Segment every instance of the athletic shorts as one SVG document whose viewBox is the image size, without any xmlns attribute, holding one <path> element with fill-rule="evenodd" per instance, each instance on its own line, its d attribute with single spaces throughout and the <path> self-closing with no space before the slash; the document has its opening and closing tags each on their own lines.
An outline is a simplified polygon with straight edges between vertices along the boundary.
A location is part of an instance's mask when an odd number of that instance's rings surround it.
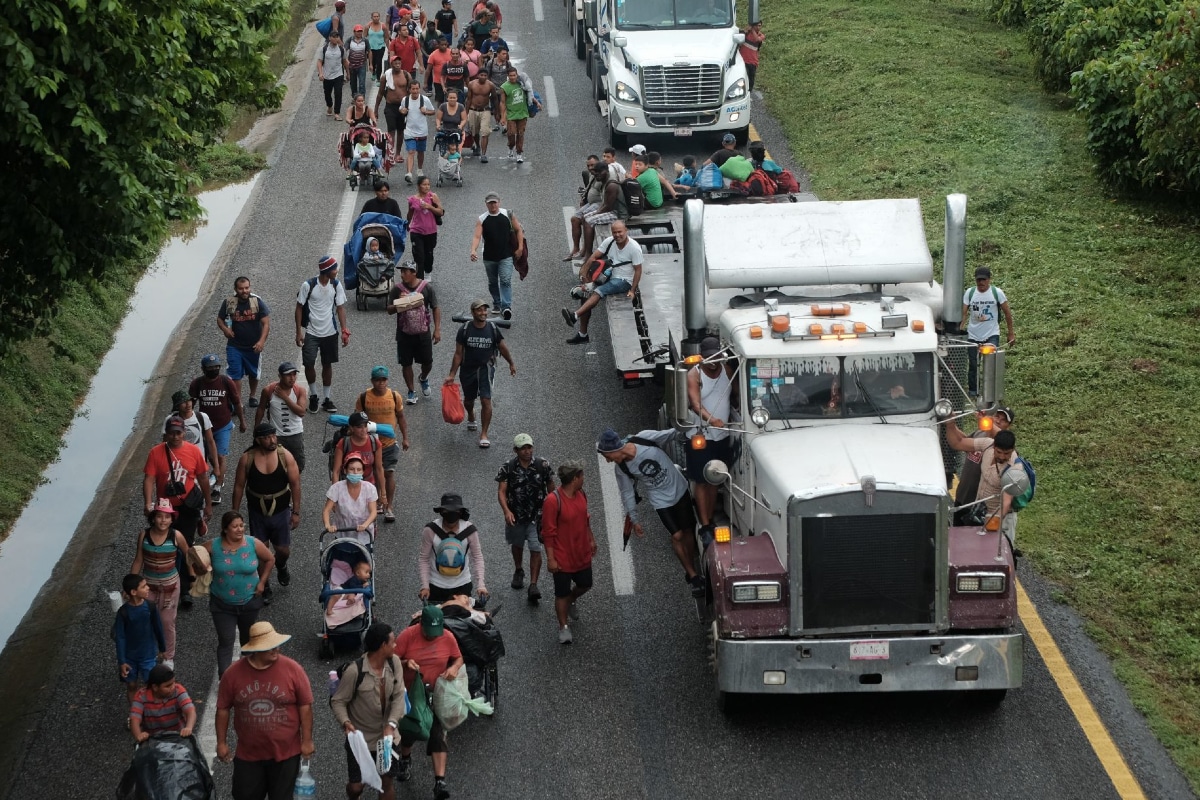
<svg viewBox="0 0 1200 800">
<path fill-rule="evenodd" d="M 685 536 L 691 534 L 695 528 L 695 522 L 691 494 L 686 491 L 673 506 L 662 509 L 656 509 L 659 518 L 669 534 L 673 534 L 678 531 L 683 531 Z"/>
<path fill-rule="evenodd" d="M 404 141 L 405 149 L 410 152 L 415 152 L 422 153 L 426 152 L 427 137 L 420 137 L 418 138 L 406 138 Z"/>
<path fill-rule="evenodd" d="M 539 538 L 537 522 L 517 523 L 505 526 L 505 537 L 509 545 L 513 547 L 527 547 L 531 553 L 539 553 L 543 551 L 543 546 Z"/>
<path fill-rule="evenodd" d="M 397 357 L 399 365 L 410 368 L 415 362 L 423 367 L 433 364 L 433 352 L 432 333 L 428 332 L 420 334 L 408 334 L 401 332 L 397 334 Z"/>
<path fill-rule="evenodd" d="M 315 367 L 319 352 L 321 364 L 328 365 L 337 363 L 339 359 L 339 350 L 338 334 L 323 337 L 319 337 L 306 333 L 302 349 L 302 362 L 305 367 Z"/>
<path fill-rule="evenodd" d="M 221 428 L 212 427 L 212 431 L 217 451 L 220 456 L 227 456 L 229 451 L 229 447 L 233 425 L 232 420 Z"/>
<path fill-rule="evenodd" d="M 610 211 L 606 212 L 596 211 L 583 215 L 583 219 L 590 225 L 608 224 L 617 221 L 618 217 L 616 213 Z"/>
<path fill-rule="evenodd" d="M 729 437 L 718 440 L 706 440 L 706 448 L 696 451 L 689 446 L 686 452 L 686 473 L 689 480 L 699 484 L 705 483 L 703 472 L 704 466 L 712 460 L 719 460 L 729 467 L 732 457 L 731 441 Z"/>
<path fill-rule="evenodd" d="M 610 296 L 627 294 L 632 288 L 632 283 L 623 279 L 611 279 L 606 282 L 595 287 L 593 291 L 602 298 Z"/>
<path fill-rule="evenodd" d="M 250 350 L 245 350 L 232 345 L 227 345 L 226 352 L 227 374 L 233 381 L 239 381 L 244 377 L 258 379 L 259 373 L 260 354 Z"/>
<path fill-rule="evenodd" d="M 476 367 L 461 369 L 461 382 L 465 403 L 473 403 L 476 398 L 491 400 L 492 396 L 492 388 L 495 370 L 495 366 L 489 363 Z"/>
<path fill-rule="evenodd" d="M 122 681 L 126 683 L 140 683 L 145 684 L 148 678 L 149 672 L 156 666 L 157 662 L 156 658 L 152 658 L 144 661 L 136 661 L 132 663 L 130 672 Z"/>
<path fill-rule="evenodd" d="M 291 541 L 291 531 L 290 522 L 292 510 L 290 506 L 283 509 L 270 516 L 266 516 L 257 510 L 257 500 L 252 497 L 248 497 L 248 518 L 247 523 L 251 534 L 254 538 L 264 542 L 269 542 L 276 547 L 290 547 Z"/>
<path fill-rule="evenodd" d="M 473 582 L 469 582 L 461 586 L 445 588 L 430 584 L 429 589 L 430 593 L 427 602 L 430 604 L 439 604 L 450 600 L 457 595 L 474 596 Z"/>
<path fill-rule="evenodd" d="M 278 443 L 284 447 L 293 457 L 296 462 L 298 471 L 303 473 L 305 465 L 304 436 L 303 432 L 286 436 L 281 435 L 277 437 Z"/>
<path fill-rule="evenodd" d="M 490 134 L 490 128 L 492 117 L 491 111 L 487 110 L 468 110 L 467 121 L 467 130 L 478 139 L 482 139 L 487 138 Z"/>
<path fill-rule="evenodd" d="M 590 589 L 593 584 L 592 568 L 590 567 L 574 572 L 568 572 L 560 571 L 552 574 L 554 585 L 554 597 L 559 598 L 569 597 L 572 592 L 572 584 L 580 589 Z"/>
<path fill-rule="evenodd" d="M 435 753 L 444 753 L 448 752 L 446 741 L 445 730 L 440 721 L 435 714 L 431 729 L 430 734 L 426 747 L 426 754 L 431 756 Z M 401 747 L 410 747 L 416 743 L 416 740 L 407 738 L 401 735 Z M 427 689 L 427 696 L 432 696 L 432 689 Z"/>
<path fill-rule="evenodd" d="M 392 444 L 382 449 L 382 458 L 383 468 L 385 472 L 394 472 L 399 460 L 401 449 L 399 442 L 393 442 Z"/>
</svg>

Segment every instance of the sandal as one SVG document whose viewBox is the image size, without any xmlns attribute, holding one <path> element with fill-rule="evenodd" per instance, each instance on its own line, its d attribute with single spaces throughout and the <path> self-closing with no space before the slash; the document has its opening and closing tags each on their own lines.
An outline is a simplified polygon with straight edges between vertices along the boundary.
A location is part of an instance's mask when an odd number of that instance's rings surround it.
<svg viewBox="0 0 1200 800">
<path fill-rule="evenodd" d="M 469 420 L 466 426 L 468 431 L 473 431 L 478 429 L 478 423 L 473 420 Z"/>
<path fill-rule="evenodd" d="M 575 260 L 582 255 L 576 251 L 572 251 L 570 254 L 562 259 L 563 262 L 570 262 Z"/>
<path fill-rule="evenodd" d="M 478 445 L 481 449 L 485 449 L 490 447 L 490 441 L 486 437 L 480 439 Z"/>
</svg>

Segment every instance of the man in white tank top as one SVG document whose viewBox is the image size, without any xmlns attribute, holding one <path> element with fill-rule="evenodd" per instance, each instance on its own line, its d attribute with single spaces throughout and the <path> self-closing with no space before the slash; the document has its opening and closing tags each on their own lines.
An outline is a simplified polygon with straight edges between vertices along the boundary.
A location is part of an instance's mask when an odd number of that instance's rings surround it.
<svg viewBox="0 0 1200 800">
<path fill-rule="evenodd" d="M 303 433 L 303 420 L 307 410 L 307 390 L 297 382 L 298 370 L 295 364 L 289 361 L 281 363 L 278 370 L 279 380 L 266 385 L 262 391 L 255 419 L 256 426 L 265 420 L 274 425 L 277 431 L 277 441 L 293 456 L 299 471 L 303 472 L 305 464 Z"/>
<path fill-rule="evenodd" d="M 719 339 L 709 336 L 701 342 L 700 354 L 706 361 L 692 368 L 687 375 L 688 402 L 698 424 L 689 431 L 689 438 L 703 432 L 707 446 L 700 451 L 687 446 L 687 475 L 694 485 L 693 493 L 699 522 L 705 539 L 712 535 L 712 519 L 717 497 L 717 487 L 706 482 L 703 476 L 703 468 L 710 460 L 720 460 L 728 466 L 732 459 L 730 432 L 726 430 L 731 412 L 733 363 L 714 360 L 711 364 L 707 360 L 721 352 Z"/>
</svg>

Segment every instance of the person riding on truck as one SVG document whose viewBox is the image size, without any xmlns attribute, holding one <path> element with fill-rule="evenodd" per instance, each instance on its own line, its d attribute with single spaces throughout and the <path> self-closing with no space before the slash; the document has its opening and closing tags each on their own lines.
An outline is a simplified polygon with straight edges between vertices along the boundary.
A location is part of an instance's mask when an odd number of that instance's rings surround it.
<svg viewBox="0 0 1200 800">
<path fill-rule="evenodd" d="M 615 466 L 616 479 L 626 516 L 626 525 L 639 537 L 644 536 L 643 528 L 636 518 L 636 508 L 639 498 L 634 485 L 641 482 L 647 491 L 648 499 L 671 537 L 672 548 L 684 569 L 693 597 L 704 597 L 705 583 L 696 570 L 695 522 L 688 482 L 662 447 L 675 437 L 673 428 L 661 431 L 645 430 L 623 440 L 612 428 L 605 428 L 597 442 L 597 452 Z"/>
<path fill-rule="evenodd" d="M 717 355 L 721 350 L 719 339 L 709 336 L 700 343 L 700 354 L 705 360 L 690 369 L 687 376 L 688 404 L 699 423 L 689 431 L 689 438 L 703 432 L 706 447 L 699 450 L 689 447 L 687 451 L 687 476 L 693 482 L 697 513 L 705 541 L 711 535 L 712 519 L 717 499 L 717 487 L 707 482 L 703 474 L 704 467 L 710 460 L 718 460 L 729 466 L 732 460 L 730 435 L 727 429 L 730 417 L 734 367 L 732 361 L 707 360 Z"/>
</svg>

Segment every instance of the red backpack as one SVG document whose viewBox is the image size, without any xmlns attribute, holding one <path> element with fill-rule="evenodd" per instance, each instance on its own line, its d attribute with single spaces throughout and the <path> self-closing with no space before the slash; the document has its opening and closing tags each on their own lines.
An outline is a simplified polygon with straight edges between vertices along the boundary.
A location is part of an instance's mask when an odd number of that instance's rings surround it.
<svg viewBox="0 0 1200 800">
<path fill-rule="evenodd" d="M 751 174 L 746 181 L 747 193 L 751 196 L 762 197 L 776 195 L 776 182 L 770 175 L 760 168 L 756 168 Z"/>
<path fill-rule="evenodd" d="M 776 190 L 776 194 L 795 193 L 801 192 L 800 187 L 794 175 L 790 171 L 785 169 L 775 176 Z"/>
</svg>

